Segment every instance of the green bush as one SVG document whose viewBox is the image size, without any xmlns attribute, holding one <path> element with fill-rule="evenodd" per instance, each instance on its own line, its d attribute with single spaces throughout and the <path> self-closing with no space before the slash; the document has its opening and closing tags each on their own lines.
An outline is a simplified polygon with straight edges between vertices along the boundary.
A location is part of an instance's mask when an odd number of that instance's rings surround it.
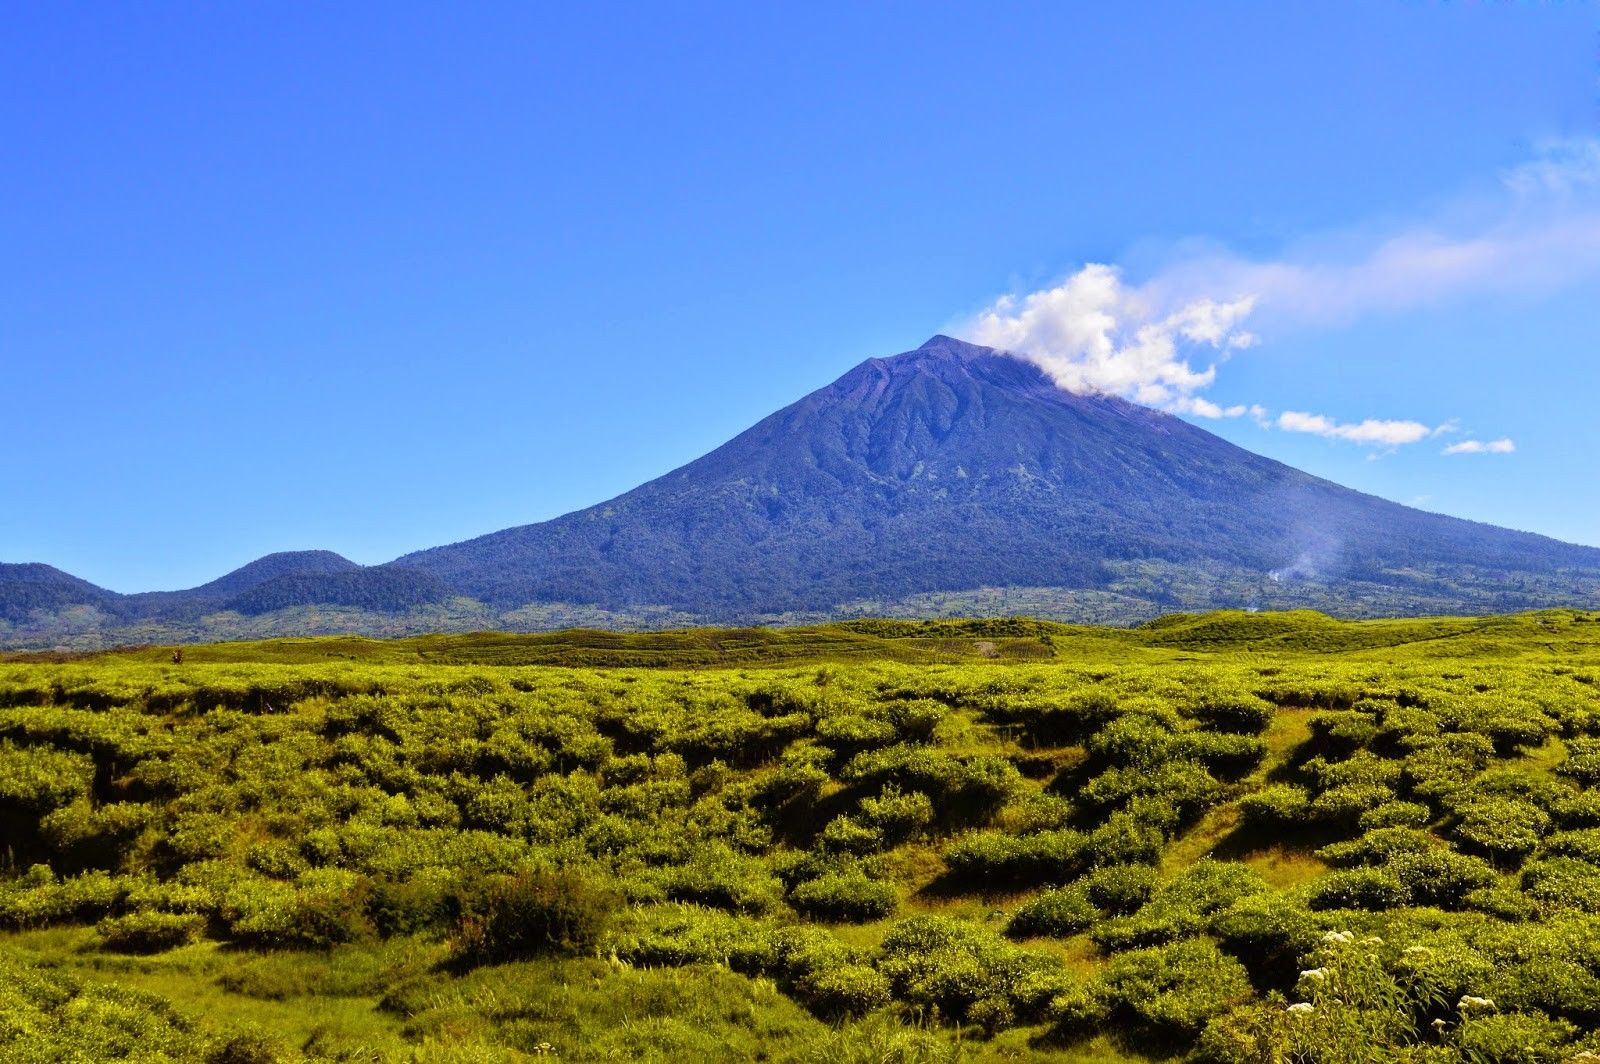
<svg viewBox="0 0 1600 1064">
<path fill-rule="evenodd" d="M 847 854 L 865 854 L 874 853 L 885 848 L 887 841 L 881 829 L 865 823 L 853 816 L 838 816 L 829 822 L 818 838 L 818 844 L 827 850 Z"/>
<path fill-rule="evenodd" d="M 815 1013 L 827 1019 L 864 1014 L 886 1005 L 890 999 L 889 979 L 862 960 L 858 953 L 830 935 L 815 928 L 792 927 L 780 930 L 772 936 L 774 954 L 772 967 L 789 992 Z"/>
<path fill-rule="evenodd" d="M 37 817 L 87 796 L 94 779 L 95 763 L 90 757 L 79 753 L 42 747 L 17 747 L 7 740 L 0 740 L 0 814 L 25 814 Z"/>
<path fill-rule="evenodd" d="M 1255 769 L 1266 755 L 1266 744 L 1256 736 L 1211 732 L 1187 732 L 1178 736 L 1171 745 L 1172 752 L 1177 756 L 1198 761 L 1214 774 L 1225 780 L 1239 780 Z"/>
<path fill-rule="evenodd" d="M 1409 892 L 1411 904 L 1456 909 L 1464 906 L 1469 895 L 1494 886 L 1500 879 L 1494 868 L 1485 861 L 1440 847 L 1400 854 L 1387 861 L 1382 867 L 1396 876 Z"/>
<path fill-rule="evenodd" d="M 1271 702 L 1251 694 L 1238 694 L 1230 696 L 1204 695 L 1199 703 L 1189 708 L 1188 713 L 1206 726 L 1221 731 L 1256 735 L 1265 730 L 1272 721 L 1276 708 Z"/>
<path fill-rule="evenodd" d="M 1578 859 L 1565 857 L 1551 857 L 1530 862 L 1522 869 L 1521 880 L 1522 889 L 1527 895 L 1543 905 L 1552 908 L 1569 908 L 1592 912 L 1600 912 L 1600 867 Z"/>
<path fill-rule="evenodd" d="M 1078 883 L 1068 887 L 1048 891 L 1026 902 L 1011 918 L 1007 926 L 1007 934 L 1016 937 L 1050 936 L 1064 937 L 1079 933 L 1092 925 L 1099 916 L 1099 912 L 1089 899 L 1087 890 Z"/>
<path fill-rule="evenodd" d="M 1361 813 L 1358 823 L 1363 831 L 1397 827 L 1424 828 L 1432 819 L 1432 811 L 1424 804 L 1406 801 L 1393 801 L 1376 806 Z"/>
<path fill-rule="evenodd" d="M 1155 808 L 1163 804 L 1139 798 L 1130 803 L 1129 809 L 1113 812 L 1089 834 L 1085 854 L 1087 863 L 1104 866 L 1156 862 L 1167 839 L 1166 833 L 1177 822 L 1177 813 L 1169 807 Z"/>
<path fill-rule="evenodd" d="M 1567 742 L 1567 756 L 1563 762 L 1556 767 L 1555 771 L 1587 787 L 1594 787 L 1600 783 L 1600 738 L 1574 738 Z"/>
<path fill-rule="evenodd" d="M 1504 798 L 1488 798 L 1462 803 L 1455 808 L 1460 820 L 1452 830 L 1453 835 L 1465 845 L 1499 860 L 1512 861 L 1520 859 L 1533 851 L 1550 825 L 1549 817 L 1542 809 L 1528 802 Z"/>
<path fill-rule="evenodd" d="M 1037 984 L 1034 979 L 1040 972 L 1059 969 L 1059 962 L 1021 949 L 978 926 L 945 917 L 919 916 L 895 925 L 883 939 L 878 969 L 889 979 L 897 998 L 913 1006 L 938 1009 L 941 1015 L 962 1023 L 972 1018 L 990 1027 L 1001 1026 L 1034 998 Z"/>
<path fill-rule="evenodd" d="M 1156 947 L 1131 951 L 1112 958 L 1103 976 L 1112 1005 L 1158 1033 L 1190 1039 L 1198 1035 L 1209 1021 L 1249 999 L 1252 992 L 1248 974 L 1239 962 L 1203 939 L 1193 939 Z"/>
<path fill-rule="evenodd" d="M 463 911 L 451 943 L 456 960 L 471 965 L 501 962 L 545 954 L 578 953 L 593 947 L 603 934 L 617 904 L 615 897 L 606 889 L 596 885 L 591 876 L 576 870 L 529 868 L 508 876 L 497 877 L 475 896 L 463 900 Z"/>
<path fill-rule="evenodd" d="M 876 797 L 865 798 L 860 803 L 857 816 L 861 823 L 877 830 L 888 844 L 893 845 L 919 836 L 933 824 L 935 815 L 932 801 L 927 795 L 916 791 L 904 792 L 890 784 Z"/>
<path fill-rule="evenodd" d="M 1307 898 L 1308 905 L 1313 909 L 1336 909 L 1355 908 L 1376 910 L 1389 909 L 1404 905 L 1409 901 L 1410 893 L 1406 886 L 1394 872 L 1384 868 L 1362 867 L 1331 872 L 1320 877 L 1311 884 Z"/>
<path fill-rule="evenodd" d="M 988 831 L 969 835 L 946 849 L 944 858 L 953 875 L 967 883 L 1001 886 L 1025 886 L 1067 882 L 1075 877 L 1084 866 L 1088 841 L 1082 833 L 1070 828 L 1021 836 Z"/>
<path fill-rule="evenodd" d="M 1297 899 L 1277 893 L 1245 895 L 1212 915 L 1207 928 L 1227 950 L 1246 964 L 1258 982 L 1287 991 L 1298 958 L 1309 953 L 1321 938 L 1321 927 L 1318 920 Z"/>
<path fill-rule="evenodd" d="M 1148 901 L 1155 888 L 1158 878 L 1154 869 L 1143 865 L 1130 864 L 1106 866 L 1094 869 L 1083 880 L 1089 902 L 1113 915 L 1126 915 L 1135 911 Z"/>
<path fill-rule="evenodd" d="M 1303 788 L 1286 784 L 1274 784 L 1240 798 L 1238 805 L 1246 824 L 1263 829 L 1274 830 L 1292 826 L 1303 822 L 1309 817 L 1310 797 Z"/>
<path fill-rule="evenodd" d="M 817 878 L 800 883 L 790 891 L 789 900 L 796 910 L 822 920 L 858 923 L 882 918 L 891 914 L 898 905 L 898 894 L 892 884 L 870 878 L 858 868 L 850 871 L 829 873 Z"/>
<path fill-rule="evenodd" d="M 1468 1062 L 1493 1062 L 1497 1064 L 1558 1064 L 1573 1059 L 1571 1045 L 1579 1032 L 1573 1024 L 1537 1014 L 1497 1013 L 1485 1015 L 1468 1014 L 1453 1033 L 1452 1042 Z"/>
<path fill-rule="evenodd" d="M 109 917 L 96 924 L 96 931 L 106 948 L 122 952 L 139 953 L 159 952 L 192 942 L 203 932 L 205 920 L 196 914 L 139 911 L 116 917 Z"/>
</svg>

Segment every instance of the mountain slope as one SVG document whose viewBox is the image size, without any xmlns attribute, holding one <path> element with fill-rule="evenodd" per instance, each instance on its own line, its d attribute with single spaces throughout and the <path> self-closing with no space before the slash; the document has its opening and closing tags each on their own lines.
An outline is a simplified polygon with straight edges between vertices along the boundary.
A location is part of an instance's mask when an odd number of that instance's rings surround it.
<svg viewBox="0 0 1600 1064">
<path fill-rule="evenodd" d="M 1108 583 L 1112 563 L 1151 559 L 1182 565 L 1201 561 L 1302 577 L 1401 579 L 1393 570 L 1442 565 L 1505 568 L 1542 573 L 1573 567 L 1600 569 L 1600 551 L 1411 509 L 1340 487 L 1239 448 L 1184 421 L 1116 398 L 1067 394 L 1031 364 L 946 337 L 936 337 L 914 352 L 867 362 L 689 465 L 599 506 L 548 521 L 406 556 L 395 563 L 431 573 L 467 594 L 500 605 L 547 601 L 593 602 L 614 610 L 656 602 L 717 616 L 827 609 L 843 602 L 990 586 L 1094 588 Z"/>
<path fill-rule="evenodd" d="M 118 598 L 116 594 L 47 565 L 39 563 L 0 563 L 0 620 L 14 623 L 27 619 L 34 610 L 57 611 L 79 606 L 103 606 Z"/>
</svg>

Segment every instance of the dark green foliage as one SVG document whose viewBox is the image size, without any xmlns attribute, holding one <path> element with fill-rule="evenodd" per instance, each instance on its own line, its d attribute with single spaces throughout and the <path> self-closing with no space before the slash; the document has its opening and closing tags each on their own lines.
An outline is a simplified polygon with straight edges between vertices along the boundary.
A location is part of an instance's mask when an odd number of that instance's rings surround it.
<svg viewBox="0 0 1600 1064">
<path fill-rule="evenodd" d="M 1528 802 L 1499 798 L 1489 798 L 1456 804 L 1456 812 L 1460 819 L 1453 830 L 1454 836 L 1466 846 L 1500 860 L 1514 861 L 1533 851 L 1549 826 L 1549 817 L 1543 810 Z"/>
<path fill-rule="evenodd" d="M 1096 942 L 1108 949 L 1119 950 L 1158 944 L 1198 934 L 1205 930 L 1211 916 L 1242 899 L 1266 891 L 1266 886 L 1254 872 L 1240 865 L 1207 860 L 1196 863 L 1176 878 L 1156 889 L 1145 904 L 1130 915 L 1107 920 L 1097 925 L 1091 933 Z"/>
<path fill-rule="evenodd" d="M 890 999 L 889 979 L 865 962 L 864 958 L 831 936 L 809 928 L 785 928 L 773 935 L 774 950 L 773 967 L 792 994 L 820 1016 L 830 1019 L 867 1013 L 888 1003 Z"/>
<path fill-rule="evenodd" d="M 1310 817 L 1310 797 L 1303 788 L 1285 784 L 1274 784 L 1245 796 L 1240 800 L 1239 808 L 1247 823 L 1266 830 L 1280 829 L 1296 825 Z"/>
<path fill-rule="evenodd" d="M 1240 963 L 1201 938 L 1120 954 L 1106 967 L 1105 982 L 1114 1005 L 1160 1033 L 1189 1038 L 1196 1036 L 1210 1020 L 1249 998 L 1251 991 L 1248 975 Z"/>
<path fill-rule="evenodd" d="M 615 897 L 594 883 L 592 877 L 573 870 L 527 869 L 493 880 L 476 896 L 463 900 L 463 911 L 453 939 L 454 955 L 465 964 L 493 963 L 553 953 L 577 953 L 591 948 L 601 937 L 616 905 Z"/>
<path fill-rule="evenodd" d="M 957 1020 L 971 1020 L 990 1026 L 1005 1026 L 1015 1018 L 1016 1010 L 1037 1001 L 1036 978 L 1059 967 L 1043 956 L 1029 953 L 980 928 L 943 917 L 919 916 L 895 925 L 883 939 L 879 970 L 889 978 L 896 996 L 914 1005 L 938 1008 L 942 1014 Z"/>
<path fill-rule="evenodd" d="M 862 799 L 857 815 L 862 823 L 878 831 L 888 844 L 895 844 L 917 837 L 934 823 L 935 813 L 932 802 L 926 795 L 916 791 L 904 792 L 890 784 L 878 797 Z"/>
<path fill-rule="evenodd" d="M 1387 868 L 1373 867 L 1361 867 L 1329 873 L 1317 880 L 1310 892 L 1307 903 L 1314 909 L 1388 909 L 1406 904 L 1411 896 L 1408 888 L 1396 873 Z"/>
<path fill-rule="evenodd" d="M 1071 829 L 1060 829 L 1021 837 L 992 831 L 969 835 L 945 851 L 944 858 L 953 875 L 973 885 L 1016 886 L 1062 883 L 1074 878 L 1084 866 L 1087 854 L 1088 840 L 1082 833 Z"/>
<path fill-rule="evenodd" d="M 146 910 L 106 919 L 97 924 L 96 930 L 107 949 L 136 953 L 156 952 L 193 942 L 204 929 L 205 920 L 196 914 L 155 912 Z"/>
<path fill-rule="evenodd" d="M 1145 866 L 1128 864 L 1124 865 L 1112 865 L 1095 869 L 1083 879 L 1089 902 L 1111 915 L 1126 915 L 1135 911 L 1148 901 L 1156 886 L 1157 876 L 1154 870 Z"/>
<path fill-rule="evenodd" d="M 828 873 L 818 878 L 801 882 L 789 892 L 789 901 L 798 911 L 825 921 L 863 922 L 889 916 L 898 905 L 898 895 L 892 884 L 872 879 L 859 869 Z"/>
<path fill-rule="evenodd" d="M 1016 937 L 1046 936 L 1063 937 L 1084 931 L 1098 919 L 1100 914 L 1083 886 L 1075 884 L 1068 887 L 1046 891 L 1024 904 L 1012 917 L 1007 926 L 1007 934 Z"/>
</svg>

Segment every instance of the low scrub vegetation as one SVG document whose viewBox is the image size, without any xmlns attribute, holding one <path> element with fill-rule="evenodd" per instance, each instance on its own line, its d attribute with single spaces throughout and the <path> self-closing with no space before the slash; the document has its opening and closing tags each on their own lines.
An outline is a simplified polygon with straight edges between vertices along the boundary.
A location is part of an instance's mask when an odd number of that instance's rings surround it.
<svg viewBox="0 0 1600 1064">
<path fill-rule="evenodd" d="M 335 662 L 300 664 L 103 660 L 0 664 L 0 1061 L 580 1060 L 1191 1060 L 1208 1064 L 1573 1062 L 1600 1056 L 1600 659 L 1507 638 L 1466 658 L 1336 646 L 1242 655 L 1211 626 L 1223 649 L 1130 660 L 1104 640 L 1096 653 L 951 665 L 851 659 L 787 668 L 652 669 Z M 1550 624 L 1595 624 L 1567 613 Z"/>
</svg>

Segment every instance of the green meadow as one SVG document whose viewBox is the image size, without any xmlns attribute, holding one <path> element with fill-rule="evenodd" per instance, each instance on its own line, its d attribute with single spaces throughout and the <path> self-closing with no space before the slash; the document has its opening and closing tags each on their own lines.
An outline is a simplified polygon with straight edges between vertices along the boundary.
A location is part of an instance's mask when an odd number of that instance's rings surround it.
<svg viewBox="0 0 1600 1064">
<path fill-rule="evenodd" d="M 0 658 L 0 1061 L 493 1061 L 1094 1062 L 1552 1064 L 1600 1060 L 1600 614 L 1555 610 L 1509 616 L 1343 622 L 1313 613 L 1175 615 L 1129 630 L 1028 621 L 863 621 L 804 628 L 303 639 Z"/>
</svg>

